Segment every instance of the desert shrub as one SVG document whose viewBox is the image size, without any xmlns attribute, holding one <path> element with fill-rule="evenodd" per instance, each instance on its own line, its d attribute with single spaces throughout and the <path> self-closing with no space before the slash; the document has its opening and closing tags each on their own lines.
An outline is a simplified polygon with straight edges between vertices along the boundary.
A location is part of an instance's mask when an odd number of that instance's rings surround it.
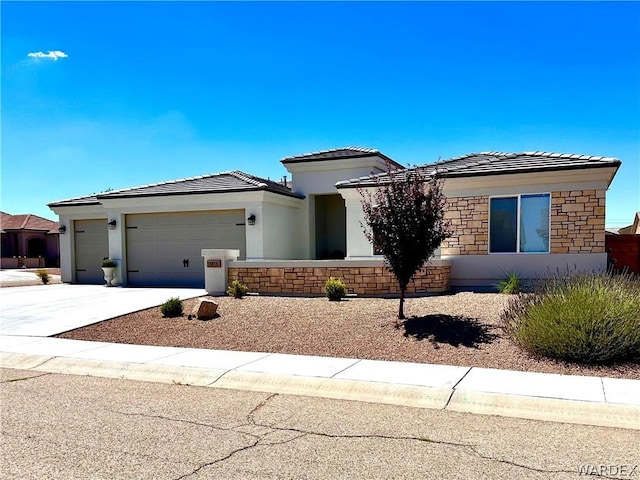
<svg viewBox="0 0 640 480">
<path fill-rule="evenodd" d="M 226 292 L 228 296 L 231 296 L 235 298 L 241 298 L 246 295 L 249 289 L 246 285 L 238 280 L 233 280 L 229 285 Z"/>
<path fill-rule="evenodd" d="M 108 258 L 104 258 L 102 262 L 101 267 L 106 268 L 112 268 L 117 266 L 115 262 L 112 260 Z"/>
<path fill-rule="evenodd" d="M 496 286 L 498 292 L 505 294 L 516 294 L 521 292 L 522 288 L 521 281 L 519 277 L 515 272 L 510 272 L 504 279 L 500 280 Z"/>
<path fill-rule="evenodd" d="M 50 277 L 47 271 L 43 269 L 36 270 L 36 274 L 41 280 L 44 285 L 48 284 L 50 280 Z"/>
<path fill-rule="evenodd" d="M 531 353 L 564 360 L 588 363 L 609 363 L 628 360 L 640 359 L 640 278 L 629 274 L 611 276 L 607 274 L 579 274 L 571 276 L 555 276 L 539 282 L 533 293 L 522 293 L 511 299 L 502 316 L 503 325 L 508 333 L 517 344 Z"/>
<path fill-rule="evenodd" d="M 183 301 L 176 297 L 172 297 L 161 305 L 161 311 L 164 317 L 177 317 L 182 316 L 183 312 Z"/>
<path fill-rule="evenodd" d="M 339 301 L 346 296 L 346 287 L 344 283 L 340 279 L 336 279 L 332 277 L 329 277 L 325 284 L 325 294 L 327 298 L 331 301 Z"/>
</svg>

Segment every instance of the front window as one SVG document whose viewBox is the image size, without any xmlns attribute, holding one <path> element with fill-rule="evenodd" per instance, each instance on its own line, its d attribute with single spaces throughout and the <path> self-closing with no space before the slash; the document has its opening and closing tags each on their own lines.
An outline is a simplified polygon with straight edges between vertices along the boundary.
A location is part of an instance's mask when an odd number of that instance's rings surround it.
<svg viewBox="0 0 640 480">
<path fill-rule="evenodd" d="M 496 197 L 490 199 L 490 216 L 489 249 L 490 253 L 518 253 L 522 252 L 535 253 L 549 253 L 549 228 L 550 194 L 528 194 L 508 197 Z"/>
</svg>

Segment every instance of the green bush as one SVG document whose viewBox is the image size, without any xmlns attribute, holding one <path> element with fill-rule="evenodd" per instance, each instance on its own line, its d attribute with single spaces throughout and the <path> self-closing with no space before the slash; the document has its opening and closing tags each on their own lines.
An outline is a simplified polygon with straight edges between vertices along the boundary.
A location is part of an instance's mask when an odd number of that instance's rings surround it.
<svg viewBox="0 0 640 480">
<path fill-rule="evenodd" d="M 161 311 L 164 317 L 177 317 L 182 316 L 183 312 L 183 301 L 176 297 L 172 297 L 161 305 Z"/>
<path fill-rule="evenodd" d="M 339 301 L 346 296 L 346 287 L 344 283 L 340 279 L 336 279 L 332 277 L 329 277 L 325 284 L 325 293 L 327 298 L 331 301 Z"/>
<path fill-rule="evenodd" d="M 522 287 L 521 282 L 519 276 L 515 272 L 511 272 L 503 279 L 496 285 L 498 292 L 505 294 L 516 294 L 522 292 Z"/>
<path fill-rule="evenodd" d="M 102 262 L 101 267 L 106 268 L 110 268 L 115 267 L 117 266 L 115 262 L 112 260 L 108 258 L 104 258 Z"/>
<path fill-rule="evenodd" d="M 503 325 L 516 344 L 534 354 L 564 360 L 587 363 L 607 363 L 640 359 L 640 278 L 629 274 L 611 276 L 607 274 L 579 274 L 572 276 L 557 276 L 541 281 L 531 294 L 520 294 L 510 300 L 502 316 Z"/>
<path fill-rule="evenodd" d="M 245 284 L 237 280 L 233 280 L 229 285 L 226 292 L 228 296 L 231 296 L 235 298 L 241 298 L 246 295 L 249 289 Z"/>
<path fill-rule="evenodd" d="M 38 269 L 40 270 L 37 270 L 36 274 L 41 280 L 44 285 L 48 284 L 50 280 L 50 277 L 47 271 L 43 269 Z"/>
</svg>

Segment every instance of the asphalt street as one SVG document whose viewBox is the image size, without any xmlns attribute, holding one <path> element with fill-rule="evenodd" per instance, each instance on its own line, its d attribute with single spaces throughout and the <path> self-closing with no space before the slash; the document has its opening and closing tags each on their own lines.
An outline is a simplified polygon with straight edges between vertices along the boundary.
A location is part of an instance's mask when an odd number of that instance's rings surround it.
<svg viewBox="0 0 640 480">
<path fill-rule="evenodd" d="M 241 391 L 29 371 L 0 369 L 1 433 L 0 477 L 6 479 L 392 479 L 549 479 L 582 478 L 596 471 L 608 478 L 640 478 L 640 431 L 546 422 L 349 401 Z"/>
</svg>

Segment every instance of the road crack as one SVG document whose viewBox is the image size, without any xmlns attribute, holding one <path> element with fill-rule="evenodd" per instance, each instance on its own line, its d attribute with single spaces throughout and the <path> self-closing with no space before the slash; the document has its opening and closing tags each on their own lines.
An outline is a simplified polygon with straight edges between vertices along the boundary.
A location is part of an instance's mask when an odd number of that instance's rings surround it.
<svg viewBox="0 0 640 480">
<path fill-rule="evenodd" d="M 437 440 L 422 436 L 387 435 L 381 434 L 336 434 L 290 427 L 284 427 L 267 423 L 262 423 L 256 418 L 260 411 L 268 405 L 270 401 L 280 394 L 275 393 L 270 395 L 259 402 L 247 415 L 247 422 L 227 428 L 201 422 L 158 415 L 152 415 L 140 413 L 113 412 L 124 415 L 149 417 L 167 421 L 183 423 L 210 428 L 217 430 L 236 433 L 247 436 L 251 439 L 250 443 L 237 448 L 221 457 L 201 464 L 190 472 L 176 478 L 175 480 L 182 480 L 196 474 L 206 468 L 215 466 L 228 460 L 238 454 L 262 446 L 274 446 L 293 442 L 307 436 L 335 439 L 363 439 L 397 441 L 412 441 L 463 449 L 469 454 L 488 461 L 500 463 L 534 472 L 551 474 L 564 473 L 576 473 L 575 469 L 547 469 L 535 467 L 526 464 L 491 456 L 481 452 L 478 445 Z M 276 432 L 283 432 L 297 434 L 292 437 L 281 441 L 269 442 L 267 437 Z M 258 427 L 267 429 L 266 433 L 258 434 L 250 433 L 239 429 L 248 427 Z M 595 474 L 599 478 L 612 479 L 616 477 Z"/>
</svg>

